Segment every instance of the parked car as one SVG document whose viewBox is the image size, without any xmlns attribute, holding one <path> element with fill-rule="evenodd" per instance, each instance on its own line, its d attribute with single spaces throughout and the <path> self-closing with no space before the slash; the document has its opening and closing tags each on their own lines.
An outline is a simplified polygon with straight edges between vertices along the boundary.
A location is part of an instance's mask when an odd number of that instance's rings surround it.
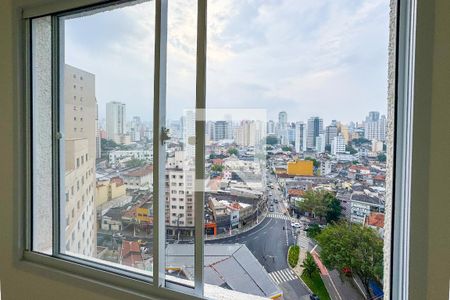
<svg viewBox="0 0 450 300">
<path fill-rule="evenodd" d="M 274 212 L 274 207 L 272 206 L 269 207 L 269 212 Z"/>
<path fill-rule="evenodd" d="M 292 221 L 291 226 L 295 228 L 300 228 L 301 226 L 301 224 L 297 222 L 293 222 Z"/>
<path fill-rule="evenodd" d="M 310 294 L 309 296 L 310 300 L 320 300 L 319 296 L 318 296 L 314 294 Z"/>
<path fill-rule="evenodd" d="M 116 233 L 114 233 L 113 236 L 114 238 L 118 238 L 123 239 L 124 237 L 124 235 L 122 233 L 118 232 Z"/>
</svg>

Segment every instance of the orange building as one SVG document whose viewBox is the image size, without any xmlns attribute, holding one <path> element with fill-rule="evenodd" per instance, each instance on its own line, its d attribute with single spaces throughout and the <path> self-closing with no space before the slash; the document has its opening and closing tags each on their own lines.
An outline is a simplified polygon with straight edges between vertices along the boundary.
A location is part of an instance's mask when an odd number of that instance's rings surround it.
<svg viewBox="0 0 450 300">
<path fill-rule="evenodd" d="M 287 173 L 288 175 L 301 176 L 312 176 L 314 175 L 313 171 L 314 173 L 313 161 L 307 160 L 297 160 L 299 161 L 288 162 L 287 165 Z"/>
</svg>

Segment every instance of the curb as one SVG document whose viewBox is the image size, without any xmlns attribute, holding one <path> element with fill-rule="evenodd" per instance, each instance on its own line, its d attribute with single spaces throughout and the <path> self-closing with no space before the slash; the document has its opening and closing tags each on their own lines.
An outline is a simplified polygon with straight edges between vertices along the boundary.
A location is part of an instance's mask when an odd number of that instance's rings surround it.
<svg viewBox="0 0 450 300">
<path fill-rule="evenodd" d="M 288 249 L 287 258 L 287 264 L 289 268 L 293 271 L 298 278 L 298 279 L 303 286 L 307 289 L 310 294 L 313 294 L 312 290 L 308 287 L 301 277 L 302 276 L 298 274 L 293 270 L 295 269 L 291 267 L 288 260 L 289 255 L 289 251 Z M 301 246 L 300 248 L 299 246 L 300 251 L 302 250 Z M 299 251 L 299 255 L 300 257 L 300 253 Z M 307 250 L 304 251 L 308 252 Z M 298 263 L 297 264 L 298 266 Z"/>
<path fill-rule="evenodd" d="M 241 234 L 251 230 L 255 228 L 263 222 L 267 216 L 267 211 L 261 215 L 262 219 L 258 223 L 253 226 L 250 227 L 245 230 L 242 231 L 237 234 L 233 235 L 229 235 L 222 237 L 218 237 L 205 239 L 205 243 L 207 241 L 213 241 L 225 239 L 235 237 L 240 235 Z"/>
</svg>

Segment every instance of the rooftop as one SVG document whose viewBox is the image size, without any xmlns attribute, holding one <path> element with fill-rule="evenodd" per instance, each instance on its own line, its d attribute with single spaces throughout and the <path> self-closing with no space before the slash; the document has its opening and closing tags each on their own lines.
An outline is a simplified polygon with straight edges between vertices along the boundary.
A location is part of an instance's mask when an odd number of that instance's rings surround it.
<svg viewBox="0 0 450 300">
<path fill-rule="evenodd" d="M 204 270 L 205 274 L 205 283 L 219 286 L 233 290 L 263 297 L 273 297 L 282 293 L 274 282 L 270 278 L 265 270 L 244 244 L 205 244 Z M 188 244 L 171 244 L 167 246 L 166 255 L 167 266 L 174 268 L 182 268 L 188 279 L 193 279 L 194 249 L 194 245 Z"/>
<path fill-rule="evenodd" d="M 124 176 L 133 177 L 140 177 L 148 175 L 152 173 L 153 171 L 153 167 L 152 165 L 149 165 L 142 167 L 138 169 L 128 172 L 129 173 L 124 174 Z"/>
</svg>

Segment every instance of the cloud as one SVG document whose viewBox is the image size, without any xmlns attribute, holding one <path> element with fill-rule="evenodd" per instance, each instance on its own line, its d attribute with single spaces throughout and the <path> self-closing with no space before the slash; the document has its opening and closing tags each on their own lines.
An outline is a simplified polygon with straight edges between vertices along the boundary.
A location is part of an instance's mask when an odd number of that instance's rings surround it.
<svg viewBox="0 0 450 300">
<path fill-rule="evenodd" d="M 209 107 L 236 108 L 266 108 L 270 118 L 275 119 L 280 110 L 287 110 L 289 121 L 304 121 L 312 115 L 322 116 L 326 122 L 335 119 L 347 122 L 361 120 L 371 110 L 386 111 L 389 1 L 385 0 L 339 0 L 303 1 L 295 0 L 208 0 L 207 97 Z M 66 27 L 66 49 L 68 62 L 96 74 L 98 96 L 101 116 L 105 102 L 115 100 L 127 102 L 128 119 L 135 115 L 142 115 L 142 105 L 153 99 L 154 3 L 149 2 L 69 21 Z M 171 0 L 169 6 L 167 84 L 168 118 L 177 119 L 184 109 L 193 107 L 195 102 L 195 76 L 197 8 L 194 0 Z"/>
</svg>

